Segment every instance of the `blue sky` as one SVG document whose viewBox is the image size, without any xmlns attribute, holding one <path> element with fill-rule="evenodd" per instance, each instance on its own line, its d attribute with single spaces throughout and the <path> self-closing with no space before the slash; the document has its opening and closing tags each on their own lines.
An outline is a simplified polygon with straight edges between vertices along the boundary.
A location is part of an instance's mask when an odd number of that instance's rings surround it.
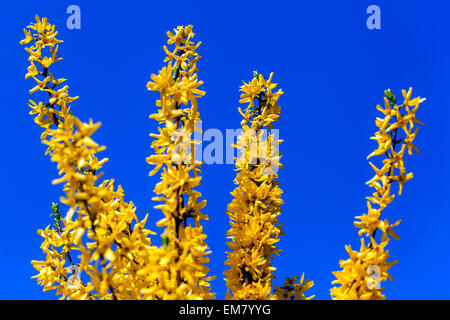
<svg viewBox="0 0 450 320">
<path fill-rule="evenodd" d="M 156 132 L 156 124 L 147 116 L 155 111 L 156 93 L 148 92 L 145 86 L 151 75 L 163 67 L 165 33 L 178 25 L 192 24 L 199 40 L 203 42 L 200 48 L 199 76 L 205 83 L 202 88 L 208 93 L 198 101 L 204 128 L 238 128 L 241 119 L 237 111 L 241 81 L 249 81 L 255 69 L 265 75 L 274 72 L 274 79 L 285 92 L 279 102 L 283 112 L 279 123 L 284 169 L 279 172 L 284 203 L 281 219 L 285 234 L 279 244 L 283 253 L 272 262 L 278 268 L 276 285 L 285 277 L 304 273 L 316 283 L 311 292 L 319 299 L 329 299 L 333 271 L 339 269 L 339 260 L 348 257 L 344 247 L 347 243 L 359 249 L 359 239 L 352 220 L 366 210 L 366 197 L 372 191 L 364 183 L 374 175 L 365 157 L 377 146 L 369 137 L 375 132 L 376 105 L 382 103 L 383 91 L 388 88 L 398 95 L 403 88 L 414 87 L 413 94 L 428 98 L 420 107 L 418 118 L 427 124 L 420 129 L 416 142 L 423 155 L 406 158 L 406 167 L 416 175 L 405 186 L 404 193 L 382 213 L 390 221 L 404 220 L 396 229 L 402 240 L 389 243 L 392 259 L 400 262 L 390 270 L 395 282 L 385 281 L 387 299 L 449 299 L 450 276 L 449 199 L 449 139 L 448 126 L 450 98 L 450 29 L 449 25 L 450 3 L 445 1 L 291 1 L 201 1 L 190 2 L 138 1 L 75 1 L 8 1 L 0 0 L 0 14 L 2 75 L 0 79 L 3 113 L 1 132 L 3 148 L 0 166 L 7 179 L 1 184 L 2 205 L 0 243 L 0 299 L 55 299 L 54 292 L 44 293 L 31 276 L 36 274 L 29 261 L 43 259 L 37 230 L 51 224 L 50 205 L 62 195 L 61 185 L 53 186 L 50 181 L 57 176 L 56 166 L 44 155 L 45 147 L 40 142 L 40 130 L 28 113 L 28 90 L 34 85 L 32 80 L 24 81 L 28 55 L 18 43 L 23 37 L 22 29 L 34 19 L 34 15 L 46 16 L 56 27 L 65 43 L 59 48 L 63 59 L 54 70 L 59 77 L 67 78 L 71 93 L 81 98 L 72 104 L 72 111 L 85 122 L 90 118 L 104 123 L 93 138 L 108 148 L 102 154 L 111 159 L 105 167 L 106 177 L 113 178 L 124 187 L 126 198 L 136 204 L 140 219 L 150 212 L 149 228 L 159 232 L 155 225 L 162 214 L 152 206 L 153 187 L 160 177 L 147 177 L 151 168 L 144 160 L 151 153 L 149 132 Z M 211 217 L 205 228 L 211 250 L 211 274 L 218 276 L 213 285 L 218 298 L 224 299 L 225 285 L 223 277 L 228 221 L 225 211 L 233 190 L 234 166 L 225 165 L 204 165 L 201 191 L 207 202 L 204 212 Z M 69 30 L 66 26 L 66 7 L 76 3 L 81 9 L 81 30 Z M 374 3 L 381 8 L 381 30 L 368 30 L 366 8 Z"/>
</svg>

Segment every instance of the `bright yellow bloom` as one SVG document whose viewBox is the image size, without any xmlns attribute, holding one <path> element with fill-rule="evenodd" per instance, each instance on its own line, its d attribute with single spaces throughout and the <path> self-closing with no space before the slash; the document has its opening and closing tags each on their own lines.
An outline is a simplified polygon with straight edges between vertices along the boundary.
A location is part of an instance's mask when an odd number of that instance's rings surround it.
<svg viewBox="0 0 450 320">
<path fill-rule="evenodd" d="M 101 123 L 83 122 L 72 114 L 69 104 L 78 98 L 69 96 L 68 86 L 57 88 L 65 79 L 57 79 L 48 69 L 61 58 L 57 57 L 57 43 L 63 42 L 56 39 L 57 31 L 47 21 L 36 16 L 36 22 L 25 30 L 25 38 L 21 44 L 33 44 L 25 49 L 30 55 L 27 78 L 32 77 L 38 85 L 29 92 L 43 91 L 47 101 L 36 103 L 30 99 L 31 114 L 35 115 L 35 122 L 44 129 L 40 139 L 48 147 L 46 152 L 57 165 L 60 177 L 52 183 L 63 183 L 65 195 L 60 201 L 70 207 L 65 218 L 61 218 L 57 213 L 55 228 L 48 227 L 38 232 L 44 239 L 41 247 L 45 256 L 44 261 L 32 261 L 33 266 L 39 273 L 35 277 L 45 290 L 56 290 L 56 294 L 69 299 L 147 299 L 158 298 L 154 284 L 160 270 L 159 263 L 162 250 L 151 245 L 149 236 L 151 232 L 144 227 L 146 219 L 139 221 L 135 213 L 136 208 L 132 202 L 125 202 L 122 186 L 114 187 L 114 180 L 99 181 L 103 174 L 100 170 L 108 158 L 100 160 L 95 155 L 105 149 L 93 140 L 92 136 Z M 51 56 L 43 56 L 47 48 Z"/>
<path fill-rule="evenodd" d="M 156 120 L 164 127 L 158 129 L 160 134 L 150 134 L 156 139 L 151 143 L 155 153 L 147 158 L 148 164 L 156 165 L 149 175 L 155 174 L 162 167 L 161 180 L 153 191 L 158 195 L 152 200 L 164 202 L 154 207 L 163 211 L 164 218 L 158 222 L 158 227 L 164 227 L 163 240 L 165 244 L 161 262 L 162 267 L 157 286 L 157 296 L 162 299 L 211 299 L 215 297 L 214 293 L 210 292 L 209 281 L 215 277 L 207 277 L 209 269 L 206 265 L 210 260 L 207 256 L 210 252 L 206 244 L 200 220 L 209 218 L 200 211 L 206 204 L 206 200 L 200 200 L 201 194 L 194 189 L 200 185 L 201 176 L 199 176 L 201 165 L 193 159 L 195 153 L 194 142 L 189 140 L 197 128 L 195 123 L 200 121 L 197 100 L 206 93 L 197 88 L 204 82 L 197 80 L 196 63 L 200 57 L 196 51 L 201 42 L 195 43 L 190 40 L 195 36 L 190 25 L 186 27 L 178 26 L 173 33 L 168 32 L 168 45 L 175 44 L 172 52 L 164 45 L 168 63 L 157 75 L 152 74 L 147 86 L 149 90 L 160 92 L 160 99 L 155 103 L 160 109 L 149 117 Z M 178 147 L 185 143 L 190 147 L 179 151 Z M 186 135 L 182 135 L 182 130 Z"/>
<path fill-rule="evenodd" d="M 264 131 L 273 128 L 273 122 L 278 121 L 281 108 L 276 102 L 283 93 L 281 89 L 275 93 L 271 92 L 278 85 L 272 82 L 273 73 L 268 80 L 255 71 L 253 80 L 249 83 L 244 83 L 241 87 L 242 92 L 240 103 L 249 103 L 244 113 L 241 108 L 237 109 L 244 118 L 241 123 L 244 132 L 238 137 L 238 142 L 236 146 L 240 153 L 239 159 L 235 157 L 237 174 L 234 182 L 238 185 L 232 193 L 233 199 L 227 209 L 231 227 L 227 234 L 230 240 L 227 244 L 230 249 L 226 263 L 230 268 L 224 272 L 228 290 L 226 299 L 251 300 L 258 300 L 284 298 L 281 292 L 285 289 L 277 288 L 276 295 L 272 294 L 272 281 L 276 268 L 272 266 L 271 261 L 281 250 L 276 248 L 276 244 L 283 233 L 278 222 L 278 217 L 281 213 L 282 191 L 278 186 L 276 170 L 282 167 L 279 162 L 280 154 L 276 149 L 280 141 L 276 141 L 275 136 L 271 131 L 264 139 Z M 298 283 L 295 289 L 298 298 L 306 298 L 300 293 L 310 288 L 309 283 L 304 288 Z"/>
<path fill-rule="evenodd" d="M 406 173 L 403 156 L 407 147 L 410 156 L 413 150 L 419 151 L 412 143 L 416 136 L 418 129 L 413 130 L 415 124 L 422 124 L 415 116 L 420 103 L 426 100 L 418 97 L 411 100 L 412 88 L 407 92 L 402 90 L 404 101 L 401 105 L 396 105 L 396 99 L 391 91 L 385 90 L 384 108 L 378 105 L 377 108 L 385 117 L 376 119 L 376 125 L 379 129 L 371 139 L 378 141 L 378 148 L 370 154 L 368 158 L 375 156 L 385 156 L 380 168 L 369 162 L 376 175 L 366 183 L 375 189 L 374 193 L 368 197 L 368 212 L 356 218 L 354 224 L 359 230 L 359 236 L 367 236 L 369 240 L 361 239 L 361 247 L 359 252 L 351 250 L 350 246 L 345 247 L 350 256 L 349 260 L 340 260 L 341 271 L 333 272 L 337 279 L 332 283 L 341 285 L 330 290 L 332 298 L 340 300 L 347 299 L 370 299 L 374 300 L 385 299 L 380 283 L 388 279 L 393 280 L 387 270 L 398 261 L 388 262 L 389 254 L 385 249 L 391 237 L 400 241 L 399 236 L 392 230 L 396 226 L 401 222 L 401 219 L 391 225 L 388 219 L 381 220 L 381 214 L 388 204 L 394 200 L 395 194 L 391 194 L 392 182 L 398 182 L 398 195 L 402 193 L 404 183 L 412 179 L 414 173 Z M 378 230 L 381 232 L 380 239 L 376 241 L 375 237 Z M 410 106 L 415 106 L 411 111 Z M 403 131 L 403 137 L 399 137 Z"/>
</svg>

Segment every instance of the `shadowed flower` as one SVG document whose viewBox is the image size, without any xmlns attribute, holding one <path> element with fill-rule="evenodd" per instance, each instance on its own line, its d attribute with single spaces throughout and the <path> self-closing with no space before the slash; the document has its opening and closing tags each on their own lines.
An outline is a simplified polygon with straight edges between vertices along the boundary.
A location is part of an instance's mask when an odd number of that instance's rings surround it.
<svg viewBox="0 0 450 320">
<path fill-rule="evenodd" d="M 412 179 L 414 173 L 406 173 L 403 159 L 406 147 L 411 155 L 411 149 L 418 150 L 412 143 L 416 136 L 417 128 L 413 133 L 412 129 L 415 123 L 423 124 L 414 117 L 419 105 L 424 99 L 418 97 L 411 100 L 412 88 L 407 92 L 402 90 L 404 101 L 401 105 L 397 105 L 395 96 L 390 90 L 386 90 L 384 99 L 385 109 L 378 105 L 377 108 L 385 117 L 376 119 L 376 125 L 379 129 L 371 139 L 378 141 L 378 148 L 367 157 L 384 156 L 381 168 L 369 162 L 376 175 L 366 183 L 375 189 L 374 193 L 368 197 L 368 212 L 355 218 L 354 226 L 359 229 L 359 236 L 367 235 L 368 246 L 365 243 L 366 239 L 362 237 L 360 251 L 352 251 L 350 246 L 345 247 L 350 256 L 349 260 L 340 260 L 341 271 L 332 272 L 338 278 L 331 283 L 341 285 L 330 290 L 332 298 L 340 300 L 349 299 L 368 299 L 372 300 L 385 299 L 379 284 L 387 279 L 393 280 L 388 272 L 389 268 L 397 262 L 386 262 L 389 255 L 384 249 L 389 241 L 389 236 L 400 241 L 400 237 L 392 229 L 401 222 L 401 219 L 391 225 L 388 219 L 381 220 L 381 215 L 387 205 L 393 201 L 395 196 L 391 191 L 393 182 L 398 182 L 398 194 L 401 195 L 404 183 Z M 379 229 L 381 233 L 379 241 L 374 238 Z M 401 146 L 400 152 L 395 150 L 397 146 Z M 412 111 L 408 106 L 415 106 Z M 399 137 L 403 131 L 404 137 Z"/>
</svg>

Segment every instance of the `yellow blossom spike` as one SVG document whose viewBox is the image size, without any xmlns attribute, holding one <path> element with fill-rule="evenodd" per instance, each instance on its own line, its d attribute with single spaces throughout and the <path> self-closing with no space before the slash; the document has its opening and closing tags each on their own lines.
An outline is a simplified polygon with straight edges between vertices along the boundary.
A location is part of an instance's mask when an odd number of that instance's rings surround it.
<svg viewBox="0 0 450 320">
<path fill-rule="evenodd" d="M 271 263 L 272 257 L 282 251 L 275 246 L 283 232 L 277 218 L 281 214 L 282 192 L 278 185 L 278 176 L 273 167 L 281 168 L 276 148 L 281 141 L 275 141 L 272 133 L 267 133 L 267 138 L 263 138 L 262 131 L 271 129 L 274 122 L 278 121 L 281 108 L 276 102 L 283 93 L 280 88 L 275 94 L 272 90 L 276 88 L 276 84 L 272 83 L 273 72 L 267 80 L 255 70 L 252 80 L 248 83 L 244 82 L 240 89 L 242 93 L 240 103 L 248 103 L 244 112 L 239 106 L 238 111 L 243 118 L 241 124 L 243 131 L 234 147 L 242 151 L 240 157 L 236 159 L 236 169 L 237 173 L 235 181 L 238 186 L 232 193 L 233 199 L 227 208 L 227 214 L 230 219 L 231 227 L 227 234 L 230 240 L 227 244 L 232 251 L 228 252 L 226 264 L 229 268 L 224 273 L 228 291 L 225 299 L 247 300 L 282 299 L 302 299 L 307 300 L 313 297 L 305 297 L 304 292 L 313 286 L 313 282 L 303 278 L 296 284 L 297 277 L 287 278 L 285 286 L 281 287 L 275 286 L 275 292 L 271 292 L 274 268 Z"/>
<path fill-rule="evenodd" d="M 162 68 L 157 75 L 152 74 L 147 86 L 148 90 L 159 92 L 160 99 L 156 104 L 160 109 L 149 117 L 166 126 L 158 128 L 159 134 L 150 134 L 154 139 L 152 146 L 155 153 L 146 159 L 149 164 L 154 166 L 149 175 L 155 174 L 162 169 L 161 179 L 153 191 L 158 195 L 151 200 L 164 202 L 154 207 L 161 210 L 165 217 L 158 221 L 157 226 L 165 228 L 162 233 L 163 243 L 159 265 L 161 266 L 154 289 L 160 299 L 211 299 L 215 297 L 208 282 L 214 278 L 207 275 L 209 270 L 207 266 L 209 251 L 205 241 L 206 237 L 199 220 L 207 220 L 208 216 L 200 212 L 207 202 L 200 200 L 201 193 L 194 189 L 200 185 L 201 164 L 194 158 L 196 143 L 191 140 L 194 130 L 198 130 L 195 122 L 200 122 L 197 100 L 206 93 L 198 89 L 203 82 L 197 80 L 196 65 L 199 57 L 196 51 L 199 45 L 190 41 L 194 36 L 191 26 L 184 27 L 180 26 L 172 32 L 167 32 L 169 45 L 174 45 L 172 49 L 163 46 L 166 58 L 167 65 Z"/>
<path fill-rule="evenodd" d="M 394 199 L 395 194 L 391 194 L 391 187 L 393 183 L 398 182 L 398 195 L 402 193 L 404 183 L 412 179 L 413 173 L 406 174 L 403 157 L 406 149 L 412 154 L 411 148 L 419 151 L 412 143 L 416 136 L 418 127 L 413 134 L 412 130 L 415 123 L 421 124 L 415 117 L 418 106 L 424 99 L 418 98 L 410 99 L 412 94 L 412 87 L 408 91 L 402 90 L 404 101 L 402 105 L 397 105 L 394 94 L 389 90 L 385 90 L 385 110 L 377 105 L 377 109 L 385 116 L 376 120 L 376 124 L 379 129 L 371 139 L 378 141 L 378 148 L 367 157 L 380 156 L 386 157 L 382 160 L 383 166 L 380 170 L 371 161 L 369 164 L 376 174 L 367 184 L 376 190 L 368 199 L 368 212 L 360 216 L 355 217 L 354 226 L 359 229 L 358 234 L 361 238 L 361 246 L 359 251 L 352 251 L 349 245 L 345 247 L 349 255 L 349 259 L 340 261 L 340 266 L 343 270 L 333 272 L 336 278 L 331 284 L 338 284 L 330 290 L 331 298 L 339 300 L 359 300 L 368 299 L 372 300 L 385 299 L 380 283 L 388 279 L 393 280 L 388 271 L 397 261 L 387 262 L 390 254 L 385 249 L 391 237 L 397 240 L 401 239 L 392 229 L 401 222 L 401 219 L 391 225 L 387 219 L 381 221 L 381 214 L 384 210 Z M 379 243 L 376 239 L 377 231 L 381 232 Z M 416 106 L 411 112 L 409 106 Z M 400 146 L 400 151 L 395 150 Z M 400 172 L 398 176 L 396 170 Z M 403 133 L 403 137 L 399 136 Z"/>
</svg>

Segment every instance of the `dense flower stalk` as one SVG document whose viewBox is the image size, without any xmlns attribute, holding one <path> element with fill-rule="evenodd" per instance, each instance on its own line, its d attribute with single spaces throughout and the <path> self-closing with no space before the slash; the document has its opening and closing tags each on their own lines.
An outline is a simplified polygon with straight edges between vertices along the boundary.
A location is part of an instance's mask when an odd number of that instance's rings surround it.
<svg viewBox="0 0 450 320">
<path fill-rule="evenodd" d="M 207 277 L 209 269 L 206 265 L 210 260 L 207 256 L 210 252 L 205 242 L 206 238 L 200 220 L 207 220 L 208 216 L 199 211 L 207 204 L 205 200 L 200 201 L 201 193 L 194 189 L 200 185 L 201 164 L 194 159 L 196 141 L 189 139 L 193 133 L 200 130 L 195 123 L 200 122 L 197 99 L 206 93 L 197 88 L 204 83 L 197 78 L 197 62 L 200 57 L 196 50 L 202 42 L 194 43 L 192 40 L 194 36 L 191 25 L 185 27 L 179 26 L 172 32 L 167 32 L 169 45 L 173 45 L 172 51 L 164 45 L 164 50 L 167 56 L 164 61 L 168 63 L 157 75 L 153 74 L 147 85 L 148 90 L 160 92 L 160 98 L 156 103 L 158 112 L 149 116 L 163 125 L 158 134 L 150 134 L 156 139 L 151 143 L 155 153 L 147 158 L 148 163 L 156 166 L 149 174 L 154 175 L 162 167 L 161 180 L 155 187 L 154 191 L 157 196 L 152 200 L 164 202 L 154 207 L 163 211 L 164 218 L 156 224 L 160 227 L 164 227 L 163 242 L 165 249 L 164 258 L 161 263 L 162 268 L 159 283 L 164 299 L 210 299 L 215 297 L 214 293 L 210 292 L 209 283 L 214 277 Z"/>
<path fill-rule="evenodd" d="M 389 90 L 385 90 L 384 109 L 378 104 L 377 108 L 385 117 L 376 119 L 377 131 L 372 139 L 378 141 L 378 148 L 369 155 L 368 159 L 374 156 L 379 156 L 383 157 L 381 169 L 369 162 L 376 175 L 366 183 L 376 191 L 367 198 L 368 213 L 356 217 L 354 224 L 358 229 L 361 240 L 361 246 L 360 251 L 353 251 L 350 246 L 345 246 L 350 258 L 340 261 L 341 271 L 333 272 L 337 279 L 332 283 L 341 285 L 330 290 L 333 299 L 368 299 L 373 300 L 386 299 L 379 284 L 387 279 L 393 280 L 388 271 L 397 261 L 387 262 L 389 251 L 385 249 L 391 237 L 399 241 L 398 235 L 393 231 L 393 227 L 399 224 L 401 220 L 391 224 L 388 219 L 381 220 L 381 214 L 388 204 L 394 200 L 395 194 L 391 194 L 391 189 L 394 183 L 398 183 L 398 195 L 402 193 L 404 183 L 408 181 L 413 177 L 413 173 L 407 173 L 405 167 L 403 159 L 406 149 L 411 156 L 414 150 L 420 152 L 413 143 L 418 131 L 418 127 L 414 128 L 416 124 L 423 124 L 416 117 L 416 113 L 420 104 L 425 100 L 418 97 L 411 100 L 412 88 L 407 92 L 402 90 L 404 101 L 398 106 L 394 94 Z M 380 239 L 376 240 L 377 231 L 381 232 Z"/>
<path fill-rule="evenodd" d="M 278 84 L 272 83 L 273 72 L 267 81 L 259 72 L 254 72 L 254 76 L 251 82 L 243 84 L 240 89 L 242 93 L 240 103 L 248 103 L 246 110 L 238 109 L 243 118 L 241 124 L 243 131 L 238 137 L 238 141 L 235 147 L 238 151 L 238 156 L 235 160 L 237 174 L 234 182 L 238 185 L 232 193 L 233 198 L 227 209 L 231 227 L 227 234 L 230 240 L 227 244 L 232 251 L 228 253 L 226 264 L 230 267 L 224 273 L 228 290 L 226 299 L 256 300 L 298 297 L 303 298 L 300 291 L 309 289 L 311 282 L 306 281 L 306 285 L 302 288 L 303 278 L 294 288 L 290 285 L 296 281 L 296 277 L 289 279 L 283 288 L 278 287 L 275 294 L 272 294 L 272 281 L 275 277 L 273 273 L 276 268 L 272 266 L 271 261 L 281 250 L 275 246 L 282 234 L 281 226 L 278 222 L 278 217 L 281 213 L 282 191 L 279 187 L 277 171 L 282 167 L 279 161 L 281 157 L 277 147 L 281 142 L 272 131 L 268 133 L 268 129 L 273 130 L 273 122 L 278 121 L 281 109 L 277 102 L 283 91 L 272 92 Z M 296 297 L 294 290 L 300 289 Z"/>
<path fill-rule="evenodd" d="M 135 213 L 136 208 L 132 202 L 125 202 L 122 186 L 114 187 L 114 180 L 99 181 L 103 173 L 99 172 L 107 158 L 100 160 L 95 155 L 105 148 L 98 145 L 91 137 L 101 123 L 84 123 L 72 114 L 69 104 L 78 98 L 69 96 L 68 86 L 57 87 L 67 79 L 56 78 L 49 68 L 61 58 L 57 55 L 58 45 L 63 41 L 55 39 L 58 33 L 46 18 L 41 19 L 36 15 L 36 22 L 24 29 L 25 39 L 20 42 L 24 45 L 32 44 L 24 49 L 30 54 L 28 72 L 25 78 L 33 78 L 37 84 L 29 93 L 42 92 L 46 97 L 45 102 L 35 102 L 30 99 L 31 114 L 35 115 L 35 122 L 44 129 L 40 139 L 48 147 L 46 152 L 57 165 L 60 177 L 52 183 L 64 183 L 65 196 L 59 200 L 70 208 L 63 219 L 60 214 L 58 205 L 54 204 L 52 208 L 55 226 L 48 226 L 38 232 L 44 239 L 41 247 L 47 258 L 43 261 L 32 261 L 33 266 L 40 272 L 35 277 L 44 287 L 44 291 L 56 289 L 56 294 L 69 299 L 129 299 L 152 298 L 152 293 L 146 293 L 152 286 L 148 276 L 158 272 L 158 263 L 154 261 L 152 252 L 160 249 L 151 246 L 149 236 L 151 232 L 144 227 L 146 219 L 139 221 Z"/>
</svg>

